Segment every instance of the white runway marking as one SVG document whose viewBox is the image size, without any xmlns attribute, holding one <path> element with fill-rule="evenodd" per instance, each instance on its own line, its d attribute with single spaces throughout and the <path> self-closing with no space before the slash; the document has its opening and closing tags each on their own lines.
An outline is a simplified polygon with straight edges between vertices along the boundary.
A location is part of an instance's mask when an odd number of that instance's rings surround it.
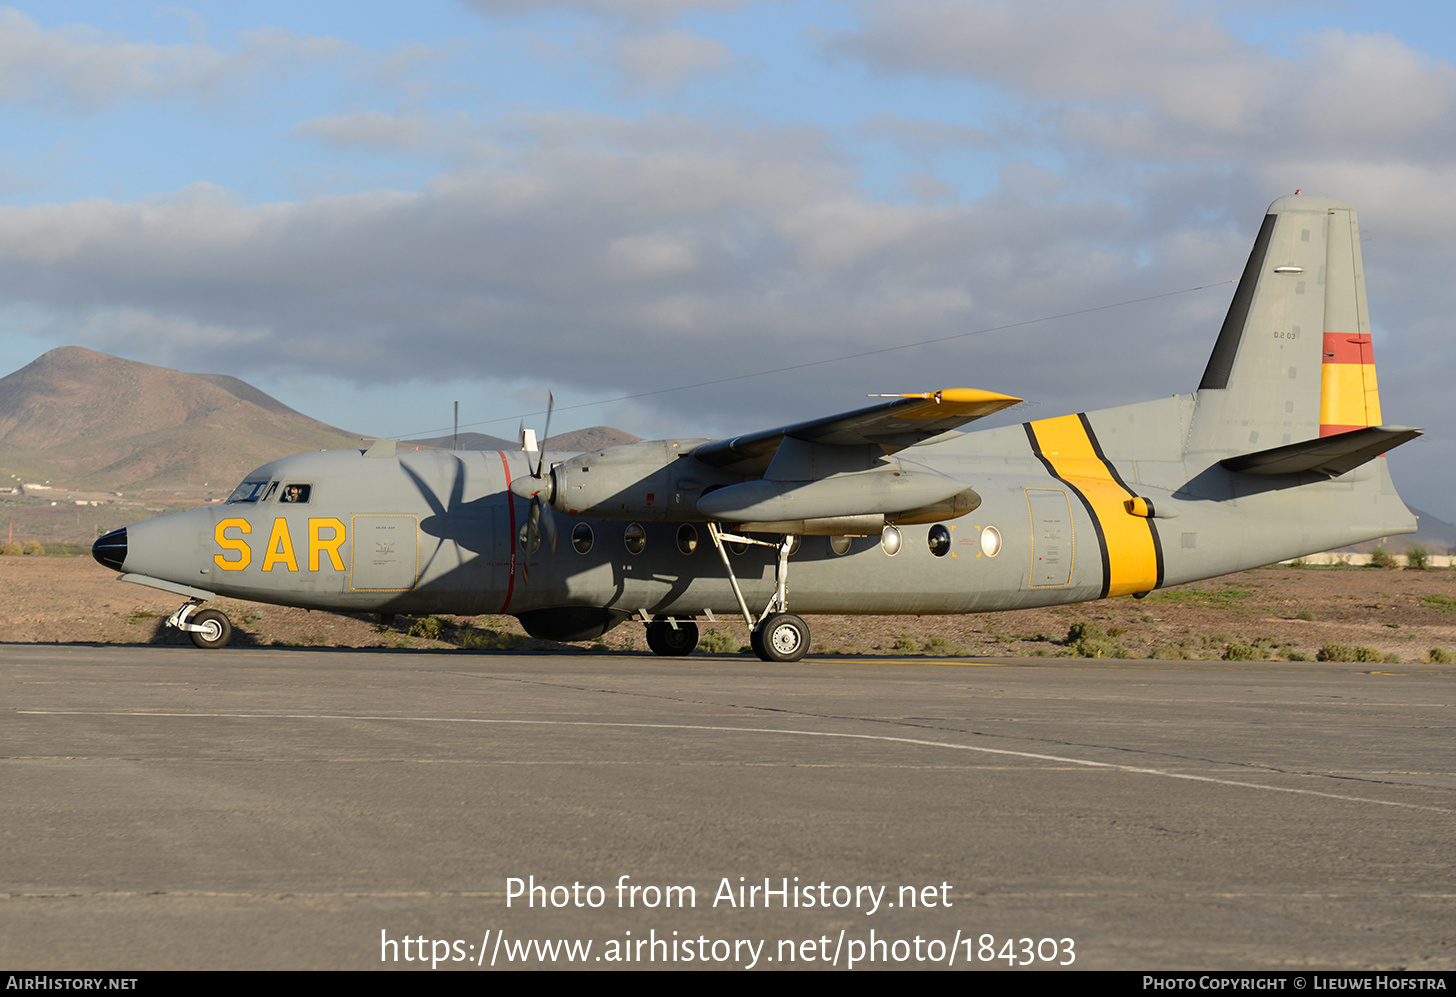
<svg viewBox="0 0 1456 997">
<path fill-rule="evenodd" d="M 1455 815 L 1456 810 L 1426 805 L 1361 797 L 1293 787 L 1285 787 L 1041 753 L 976 746 L 896 736 L 786 729 L 687 724 L 432 717 L 367 715 L 204 713 L 19 710 L 18 715 L 147 717 L 163 718 L 352 721 L 500 725 L 521 725 L 674 730 L 794 736 L 884 742 L 1011 757 L 1210 784 Z"/>
</svg>

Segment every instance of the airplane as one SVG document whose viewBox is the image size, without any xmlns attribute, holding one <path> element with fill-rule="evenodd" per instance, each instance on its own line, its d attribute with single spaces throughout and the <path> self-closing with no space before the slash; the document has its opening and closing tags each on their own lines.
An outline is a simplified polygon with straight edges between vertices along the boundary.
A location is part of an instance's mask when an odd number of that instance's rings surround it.
<svg viewBox="0 0 1456 997">
<path fill-rule="evenodd" d="M 698 645 L 698 620 L 743 617 L 754 652 L 765 661 L 796 662 L 812 643 L 803 614 L 964 614 L 1073 603 L 1154 590 L 1417 529 L 1389 477 L 1384 454 L 1422 430 L 1382 425 L 1355 211 L 1339 201 L 1295 193 L 1269 207 L 1196 392 L 970 433 L 958 428 L 1020 402 L 1020 398 L 972 388 L 889 395 L 859 410 L 728 439 L 670 439 L 546 457 L 526 430 L 521 451 L 407 451 L 384 439 L 357 450 L 315 452 L 279 459 L 250 472 L 225 503 L 137 523 L 98 538 L 92 554 L 127 580 L 186 598 L 169 622 L 203 648 L 226 646 L 233 630 L 225 614 L 202 605 L 220 597 L 341 612 L 515 616 L 533 637 L 585 641 L 636 618 L 657 655 L 687 655 Z"/>
</svg>

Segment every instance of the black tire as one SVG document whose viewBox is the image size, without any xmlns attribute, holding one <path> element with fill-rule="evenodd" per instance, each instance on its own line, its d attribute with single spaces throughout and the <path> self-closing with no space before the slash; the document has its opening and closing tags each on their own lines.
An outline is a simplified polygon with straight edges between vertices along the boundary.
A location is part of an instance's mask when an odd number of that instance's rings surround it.
<svg viewBox="0 0 1456 997">
<path fill-rule="evenodd" d="M 808 648 L 810 637 L 808 625 L 798 616 L 788 613 L 778 613 L 770 616 L 755 630 L 758 635 L 757 650 L 762 660 L 774 662 L 795 662 L 802 659 Z"/>
<path fill-rule="evenodd" d="M 230 641 L 233 629 L 227 617 L 221 611 L 206 609 L 192 614 L 186 622 L 206 628 L 200 631 L 188 631 L 188 636 L 197 647 L 207 649 L 225 647 Z"/>
<path fill-rule="evenodd" d="M 678 621 L 676 628 L 664 620 L 655 620 L 647 625 L 646 636 L 649 647 L 654 653 L 664 656 L 688 656 L 696 649 L 699 639 L 699 630 L 695 623 L 688 621 Z"/>
</svg>

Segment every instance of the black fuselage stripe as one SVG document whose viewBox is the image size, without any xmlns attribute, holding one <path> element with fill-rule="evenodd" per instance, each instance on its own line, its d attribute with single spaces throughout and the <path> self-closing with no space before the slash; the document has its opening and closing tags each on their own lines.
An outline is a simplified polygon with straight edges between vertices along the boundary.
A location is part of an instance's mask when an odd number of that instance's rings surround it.
<svg viewBox="0 0 1456 997">
<path fill-rule="evenodd" d="M 1106 468 L 1114 481 L 1131 495 L 1136 495 L 1135 491 L 1131 489 L 1102 450 L 1100 443 L 1085 413 L 1079 413 L 1079 419 L 1086 433 L 1094 453 Z M 1153 518 L 1150 516 L 1145 519 L 1150 532 L 1154 550 L 1156 569 L 1156 587 L 1161 587 L 1165 578 L 1163 546 Z"/>
<path fill-rule="evenodd" d="M 1084 507 L 1092 523 L 1097 539 L 1102 571 L 1102 581 L 1098 598 L 1105 598 L 1110 591 L 1111 579 L 1111 568 L 1108 544 L 1099 518 L 1090 500 L 1077 486 L 1059 474 L 1051 463 L 1043 454 L 1032 425 L 1028 422 L 1023 424 L 1033 453 L 1046 469 L 1049 475 L 1069 488 L 1078 498 Z"/>
</svg>

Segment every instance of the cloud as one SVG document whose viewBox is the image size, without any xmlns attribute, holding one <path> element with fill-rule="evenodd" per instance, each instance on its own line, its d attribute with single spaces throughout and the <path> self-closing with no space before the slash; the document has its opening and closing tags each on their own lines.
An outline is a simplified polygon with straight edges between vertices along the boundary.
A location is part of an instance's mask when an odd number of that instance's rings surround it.
<svg viewBox="0 0 1456 997">
<path fill-rule="evenodd" d="M 430 134 L 430 123 L 419 115 L 397 115 L 379 111 L 370 111 L 317 117 L 301 123 L 292 131 L 295 136 L 312 138 L 336 146 L 380 150 L 408 150 L 421 146 Z"/>
<path fill-rule="evenodd" d="M 627 83 L 632 86 L 668 90 L 678 89 L 693 76 L 719 72 L 729 67 L 733 60 L 731 50 L 723 44 L 690 32 L 680 30 L 645 36 L 621 36 L 614 44 L 614 53 L 619 69 Z"/>
<path fill-rule="evenodd" d="M 883 112 L 877 112 L 857 125 L 855 131 L 858 136 L 867 139 L 887 139 L 896 141 L 918 158 L 926 158 L 946 152 L 985 148 L 997 144 L 997 139 L 990 131 L 978 127 L 925 119 L 915 119 Z"/>
<path fill-rule="evenodd" d="M 466 0 L 469 6 L 488 14 L 503 15 L 525 15 L 545 11 L 566 11 L 641 21 L 661 20 L 695 10 L 735 10 L 749 5 L 756 0 Z"/>
<path fill-rule="evenodd" d="M 1109 7 L 1058 0 L 1017 1 L 903 0 L 872 5 L 860 29 L 826 37 L 828 49 L 860 60 L 879 73 L 972 81 L 995 86 L 1019 101 L 1047 128 L 1048 139 L 1095 147 L 1109 154 L 1172 160 L 1279 154 L 1284 150 L 1369 159 L 1399 154 L 1426 158 L 1450 156 L 1454 142 L 1444 125 L 1456 111 L 1456 68 L 1414 50 L 1390 35 L 1321 30 L 1302 37 L 1297 55 L 1278 55 L 1240 40 L 1211 17 L 1168 0 L 1135 0 Z"/>
<path fill-rule="evenodd" d="M 12 7 L 0 11 L 0 101 L 37 102 L 48 106 L 91 111 L 132 98 L 156 99 L 180 96 L 207 99 L 265 69 L 272 71 L 295 70 L 316 60 L 334 57 L 348 47 L 334 40 L 302 36 L 280 29 L 264 29 L 242 35 L 239 50 L 228 53 L 198 41 L 182 44 L 133 43 L 82 25 L 46 30 Z"/>
<path fill-rule="evenodd" d="M 517 119 L 497 134 L 491 155 L 412 192 L 379 191 L 253 206 L 214 186 L 197 184 L 159 199 L 0 208 L 0 295 L 67 315 L 81 342 L 158 362 L 258 376 L 325 370 L 364 385 L 467 373 L 509 382 L 526 375 L 555 384 L 560 399 L 613 397 L 944 337 L 1196 283 L 1210 273 L 1236 275 L 1258 217 L 1239 235 L 1151 231 L 1151 220 L 1127 206 L 1067 201 L 1045 170 L 1011 171 L 997 194 L 972 204 L 901 205 L 876 201 L 858 190 L 858 176 L 827 135 L 814 129 L 716 126 L 662 115 L 635 122 L 585 114 L 541 114 Z M 1228 295 L 1185 303 L 1174 324 L 1206 333 L 1189 356 L 1179 355 L 1182 333 L 1168 331 L 1151 345 L 1105 314 L 1071 325 L 1034 327 L 643 400 L 674 424 L 720 422 L 741 430 L 849 407 L 866 391 L 921 390 L 966 384 L 1055 398 L 1128 400 L 1192 386 Z M 1115 364 L 1112 383 L 1091 373 Z M 1169 365 L 1185 374 L 1170 384 Z"/>
<path fill-rule="evenodd" d="M 1452 67 L 1392 37 L 1316 28 L 1280 52 L 1247 43 L 1207 13 L 1215 7 L 1151 0 L 1097 6 L 1049 0 L 865 3 L 858 28 L 818 34 L 820 61 L 756 31 L 777 9 L 737 20 L 686 16 L 748 3 L 476 0 L 459 42 L 404 42 L 387 51 L 272 29 L 176 45 L 138 44 L 84 28 L 43 29 L 15 11 L 0 12 L 0 99 L 92 113 L 128 99 L 206 101 L 257 85 L 308 120 L 239 122 L 227 155 L 257 155 L 238 172 L 208 160 L 195 132 L 181 167 L 200 177 L 347 173 L 335 196 L 281 196 L 272 188 L 169 181 L 47 188 L 30 206 L 0 206 L 0 298 L 8 310 L 52 317 L 39 334 L 194 370 L 221 370 L 260 380 L 331 383 L 340 395 L 388 400 L 425 384 L 483 382 L 478 398 L 543 383 L 556 389 L 559 412 L 577 401 L 624 397 L 638 432 L 740 432 L 855 407 L 864 393 L 973 385 L 1032 397 L 1018 418 L 1052 415 L 1191 389 L 1197 382 L 1232 291 L 1231 285 L 1043 322 L 1033 320 L 1225 281 L 1239 274 L 1265 204 L 1295 187 L 1352 200 L 1362 212 L 1367 278 L 1391 417 L 1411 423 L 1448 421 L 1435 380 L 1456 361 L 1445 328 L 1456 294 L 1446 277 L 1456 210 Z M 434 157 L 387 173 L 405 189 L 359 189 L 361 150 Z M 700 107 L 683 104 L 675 90 L 726 69 L 736 85 Z M 71 198 L 70 190 L 150 190 L 165 182 L 179 188 L 152 199 Z M 528 74 L 479 55 L 527 46 Z M 501 35 L 491 17 L 540 13 L 539 23 Z M 820 5 L 795 5 L 786 23 L 826 20 Z M 656 396 L 658 389 L 785 370 Z M 608 58 L 630 106 L 614 103 Z"/>
</svg>

